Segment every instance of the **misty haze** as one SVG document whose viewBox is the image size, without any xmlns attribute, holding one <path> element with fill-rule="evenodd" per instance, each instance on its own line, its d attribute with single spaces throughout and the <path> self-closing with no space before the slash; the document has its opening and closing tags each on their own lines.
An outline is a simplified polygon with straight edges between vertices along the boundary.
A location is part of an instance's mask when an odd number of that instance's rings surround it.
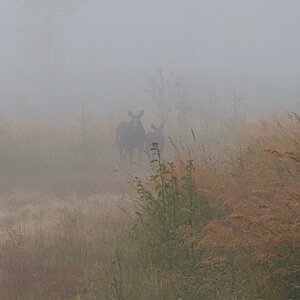
<svg viewBox="0 0 300 300">
<path fill-rule="evenodd" d="M 299 277 L 300 239 L 300 2 L 296 0 L 226 0 L 153 0 L 0 0 L 0 234 L 0 299 L 114 299 L 118 300 L 241 299 L 300 299 Z"/>
</svg>

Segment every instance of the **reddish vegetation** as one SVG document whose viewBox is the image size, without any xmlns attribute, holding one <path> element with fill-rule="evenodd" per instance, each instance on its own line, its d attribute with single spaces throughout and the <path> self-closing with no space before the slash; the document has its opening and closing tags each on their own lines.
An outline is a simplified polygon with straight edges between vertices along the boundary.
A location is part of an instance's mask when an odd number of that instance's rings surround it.
<svg viewBox="0 0 300 300">
<path fill-rule="evenodd" d="M 215 177 L 215 184 L 212 191 L 220 197 L 211 197 L 211 203 L 219 214 L 198 234 L 198 242 L 207 247 L 206 263 L 214 264 L 216 260 L 227 260 L 239 267 L 242 272 L 253 266 L 257 266 L 257 271 L 262 271 L 260 278 L 265 280 L 265 284 L 270 284 L 273 289 L 281 290 L 285 286 L 291 290 L 296 285 L 296 281 L 299 277 L 300 243 L 300 117 L 295 114 L 289 114 L 287 119 L 281 121 L 277 120 L 269 123 L 264 122 L 257 128 L 255 137 L 250 139 L 246 148 L 241 157 L 237 160 L 230 177 L 227 170 L 221 170 Z M 200 166 L 196 171 L 196 184 L 203 187 L 211 186 L 211 180 L 206 180 L 203 170 Z M 280 298 L 280 290 L 273 293 Z M 225 200 L 215 201 L 220 198 Z"/>
<path fill-rule="evenodd" d="M 288 116 L 235 130 L 236 136 L 225 139 L 226 144 L 219 144 L 207 151 L 206 146 L 199 145 L 194 133 L 194 146 L 185 146 L 185 151 L 180 151 L 173 142 L 176 153 L 174 163 L 156 162 L 153 166 L 154 173 L 148 182 L 137 181 L 138 193 L 140 197 L 140 209 L 138 213 L 137 242 L 142 251 L 139 255 L 159 269 L 166 289 L 172 277 L 174 282 L 172 298 L 205 299 L 299 299 L 300 226 L 300 117 L 296 114 L 288 114 Z M 147 271 L 147 265 L 142 267 Z"/>
</svg>

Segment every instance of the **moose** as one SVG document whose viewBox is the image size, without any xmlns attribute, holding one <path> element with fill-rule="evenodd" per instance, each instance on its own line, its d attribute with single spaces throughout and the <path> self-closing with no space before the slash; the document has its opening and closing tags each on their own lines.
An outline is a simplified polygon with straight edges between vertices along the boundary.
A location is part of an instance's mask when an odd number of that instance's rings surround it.
<svg viewBox="0 0 300 300">
<path fill-rule="evenodd" d="M 162 156 L 165 144 L 164 137 L 162 130 L 164 126 L 164 124 L 162 124 L 159 126 L 158 127 L 153 124 L 151 124 L 152 131 L 148 132 L 145 137 L 145 151 L 151 159 L 152 157 L 153 159 L 153 154 L 155 154 L 153 150 L 155 147 L 156 151 L 159 151 L 160 156 Z"/>
<path fill-rule="evenodd" d="M 136 148 L 138 152 L 138 164 L 141 165 L 142 155 L 144 147 L 145 137 L 145 131 L 141 119 L 144 114 L 144 112 L 142 109 L 138 114 L 134 114 L 130 111 L 128 111 L 128 115 L 131 120 L 128 122 L 124 121 L 119 124 L 116 129 L 116 137 L 118 146 L 120 153 L 120 162 L 122 166 L 126 164 L 128 153 L 129 155 L 130 163 L 131 167 L 133 163 L 133 152 Z"/>
</svg>

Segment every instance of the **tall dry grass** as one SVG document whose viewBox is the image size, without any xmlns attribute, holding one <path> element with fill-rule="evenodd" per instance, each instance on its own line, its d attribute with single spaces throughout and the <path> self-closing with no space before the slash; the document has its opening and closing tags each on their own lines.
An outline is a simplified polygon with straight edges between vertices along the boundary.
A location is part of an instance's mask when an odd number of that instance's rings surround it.
<svg viewBox="0 0 300 300">
<path fill-rule="evenodd" d="M 152 165 L 152 174 L 148 177 L 136 178 L 133 183 L 137 189 L 135 194 L 127 184 L 127 177 L 121 172 L 116 172 L 118 155 L 114 142 L 114 130 L 117 120 L 81 116 L 75 125 L 66 127 L 2 124 L 0 132 L 0 189 L 0 223 L 1 227 L 0 258 L 0 299 L 193 299 L 299 299 L 299 253 L 300 119 L 297 114 L 289 114 L 280 118 L 248 124 L 223 121 L 217 125 L 189 127 L 181 137 L 174 136 L 169 146 L 173 152 Z M 131 196 L 123 196 L 125 190 Z"/>
<path fill-rule="evenodd" d="M 128 220 L 125 214 L 121 213 L 118 206 L 123 206 L 126 200 L 110 194 L 96 195 L 81 199 L 75 197 L 63 200 L 53 196 L 47 196 L 43 193 L 16 193 L 7 198 L 1 200 L 1 215 L 0 219 L 2 239 L 0 245 L 1 258 L 0 263 L 0 299 L 77 299 L 81 297 L 85 299 L 108 299 L 111 293 L 110 272 L 110 265 L 112 252 L 124 238 Z"/>
</svg>

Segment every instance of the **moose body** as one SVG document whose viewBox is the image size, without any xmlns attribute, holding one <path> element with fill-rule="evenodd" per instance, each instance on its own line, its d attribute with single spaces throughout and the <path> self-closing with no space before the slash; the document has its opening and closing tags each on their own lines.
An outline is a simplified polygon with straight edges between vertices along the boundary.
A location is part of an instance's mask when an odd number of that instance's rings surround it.
<svg viewBox="0 0 300 300">
<path fill-rule="evenodd" d="M 157 127 L 153 124 L 151 125 L 152 131 L 148 132 L 145 137 L 145 150 L 149 157 L 153 157 L 154 148 L 158 150 L 160 155 L 161 156 L 162 156 L 165 144 L 164 136 L 162 131 L 163 127 L 163 125 Z"/>
<path fill-rule="evenodd" d="M 131 119 L 129 122 L 122 122 L 117 126 L 116 131 L 116 137 L 120 153 L 120 161 L 122 165 L 126 164 L 127 156 L 129 155 L 131 166 L 133 163 L 133 153 L 134 149 L 138 149 L 138 161 L 139 165 L 141 164 L 142 154 L 144 146 L 145 138 L 145 131 L 142 123 L 141 118 L 144 114 L 144 111 L 140 111 L 139 114 L 135 115 L 129 110 L 128 115 Z"/>
</svg>

